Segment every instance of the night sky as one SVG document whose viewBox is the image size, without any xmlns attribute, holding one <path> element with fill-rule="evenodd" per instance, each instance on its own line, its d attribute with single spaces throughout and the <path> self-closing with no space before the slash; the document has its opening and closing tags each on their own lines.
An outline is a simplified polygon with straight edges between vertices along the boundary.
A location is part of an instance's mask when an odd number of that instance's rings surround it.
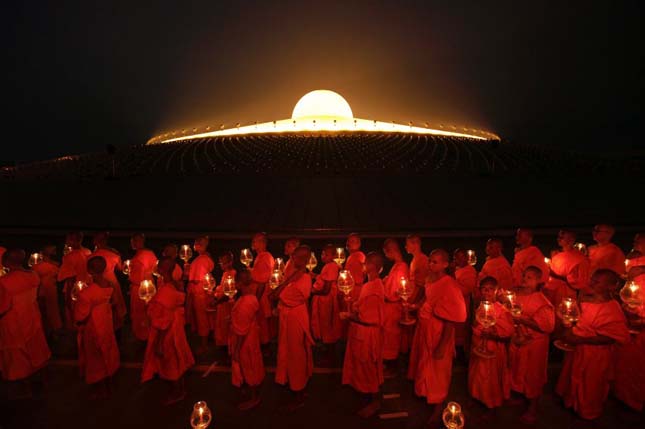
<svg viewBox="0 0 645 429">
<path fill-rule="evenodd" d="M 143 143 L 156 132 L 185 127 L 242 123 L 288 118 L 299 96 L 318 87 L 337 91 L 348 100 L 356 116 L 371 119 L 406 121 L 436 121 L 485 128 L 510 140 L 596 151 L 630 151 L 644 148 L 640 136 L 643 113 L 643 18 L 637 2 L 461 2 L 382 2 L 327 1 L 319 2 L 192 2 L 138 1 L 119 2 L 22 2 L 5 8 L 6 107 L 1 163 L 49 158 L 60 155 L 101 151 L 110 143 L 119 146 Z"/>
</svg>

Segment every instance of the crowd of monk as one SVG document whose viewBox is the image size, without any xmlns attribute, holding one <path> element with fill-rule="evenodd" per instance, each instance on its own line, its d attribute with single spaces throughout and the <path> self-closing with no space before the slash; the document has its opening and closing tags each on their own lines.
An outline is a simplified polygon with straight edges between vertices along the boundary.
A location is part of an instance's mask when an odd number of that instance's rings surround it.
<svg viewBox="0 0 645 429">
<path fill-rule="evenodd" d="M 430 425 L 437 425 L 449 390 L 455 349 L 462 348 L 468 360 L 468 391 L 484 407 L 484 418 L 494 418 L 496 408 L 515 404 L 525 406 L 521 421 L 534 424 L 538 416 L 538 402 L 547 381 L 547 367 L 552 339 L 574 347 L 566 352 L 555 391 L 583 419 L 599 418 L 609 393 L 641 413 L 645 399 L 645 331 L 640 329 L 645 315 L 645 306 L 621 303 L 619 292 L 626 280 L 645 288 L 645 235 L 637 234 L 628 255 L 612 242 L 614 227 L 598 224 L 593 230 L 594 245 L 585 252 L 576 247 L 576 233 L 563 229 L 557 236 L 558 249 L 547 257 L 534 245 L 531 229 L 519 228 L 512 264 L 502 254 L 502 240 L 490 238 L 486 245 L 487 258 L 479 273 L 469 261 L 468 251 L 435 249 L 428 256 L 422 252 L 420 236 L 407 236 L 404 250 L 413 257 L 407 264 L 397 239 L 386 239 L 380 252 L 362 253 L 360 235 L 351 233 L 346 241 L 347 259 L 338 263 L 336 246 L 326 245 L 321 252 L 322 270 L 307 269 L 313 251 L 294 237 L 285 241 L 286 263 L 281 264 L 267 251 L 268 235 L 259 232 L 252 239 L 253 263 L 246 269 L 237 269 L 232 251 L 218 256 L 222 280 L 211 289 L 205 285 L 215 268 L 207 237 L 198 237 L 194 243 L 195 258 L 183 264 L 177 258 L 177 245 L 166 245 L 159 257 L 145 246 L 144 234 L 134 234 L 130 241 L 135 254 L 128 263 L 129 309 L 116 273 L 125 269 L 119 252 L 108 246 L 108 232 L 93 236 L 94 252 L 82 246 L 83 234 L 77 231 L 66 235 L 67 251 L 58 265 L 54 244 L 40 249 L 41 260 L 27 270 L 25 250 L 0 248 L 2 264 L 0 282 L 0 369 L 3 380 L 26 385 L 46 367 L 51 355 L 48 343 L 61 328 L 76 331 L 79 365 L 94 397 L 107 397 L 111 380 L 120 365 L 118 337 L 128 312 L 133 336 L 146 343 L 141 382 L 158 377 L 171 383 L 166 405 L 182 400 L 186 395 L 183 375 L 196 362 L 186 336 L 186 324 L 201 339 L 196 354 L 204 354 L 212 337 L 215 345 L 228 347 L 233 384 L 247 392 L 238 407 L 246 411 L 262 401 L 259 388 L 264 379 L 267 344 L 277 341 L 276 383 L 289 386 L 294 398 L 285 408 L 293 410 L 304 405 L 306 385 L 313 372 L 312 346 L 319 344 L 328 363 L 335 359 L 337 346 L 345 345 L 341 382 L 354 388 L 366 401 L 358 412 L 363 418 L 376 414 L 381 406 L 380 389 L 385 377 L 398 375 L 397 364 L 407 355 L 407 377 L 413 381 L 415 395 L 426 398 L 431 410 Z M 573 327 L 556 317 L 556 309 L 565 298 L 573 298 L 582 311 Z M 494 312 L 494 326 L 484 326 L 472 315 L 485 302 Z M 338 289 L 339 270 L 349 271 L 355 283 L 347 298 Z M 509 291 L 514 292 L 522 313 L 511 312 L 502 297 Z M 140 299 L 139 288 L 153 281 L 157 291 L 149 301 Z M 415 286 L 407 300 L 401 300 L 401 278 Z M 224 293 L 225 281 L 235 281 L 235 295 Z M 280 270 L 280 283 L 269 285 L 274 270 Z M 417 323 L 400 323 L 405 310 Z M 382 273 L 386 258 L 392 264 L 388 273 Z M 64 305 L 59 308 L 60 283 Z"/>
</svg>

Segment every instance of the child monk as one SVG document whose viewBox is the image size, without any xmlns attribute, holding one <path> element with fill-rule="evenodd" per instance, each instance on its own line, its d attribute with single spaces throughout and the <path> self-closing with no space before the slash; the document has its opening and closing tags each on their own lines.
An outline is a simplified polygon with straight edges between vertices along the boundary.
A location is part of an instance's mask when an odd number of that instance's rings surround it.
<svg viewBox="0 0 645 429">
<path fill-rule="evenodd" d="M 92 279 L 87 288 L 80 291 L 74 307 L 74 321 L 78 328 L 77 337 L 79 360 L 79 367 L 85 378 L 85 382 L 91 386 L 91 399 L 104 399 L 109 396 L 111 379 L 120 366 L 120 356 L 114 333 L 111 302 L 113 295 L 112 283 L 104 277 L 106 266 L 105 258 L 98 256 L 92 256 L 87 263 L 87 270 Z"/>
<path fill-rule="evenodd" d="M 616 230 L 612 225 L 604 224 L 595 225 L 592 231 L 593 238 L 596 244 L 588 247 L 590 266 L 590 271 L 592 274 L 599 269 L 609 269 L 620 275 L 625 274 L 625 254 L 617 245 L 611 242 Z"/>
<path fill-rule="evenodd" d="M 215 289 L 216 305 L 214 333 L 216 346 L 220 347 L 229 345 L 229 332 L 231 312 L 234 302 L 223 294 L 223 286 L 225 281 L 229 278 L 235 279 L 236 275 L 236 271 L 233 267 L 234 255 L 229 251 L 221 254 L 218 260 L 219 266 L 223 272 L 220 283 Z"/>
<path fill-rule="evenodd" d="M 351 313 L 343 312 L 341 316 L 350 322 L 342 375 L 342 383 L 351 386 L 366 397 L 366 405 L 358 411 L 358 415 L 364 418 L 372 417 L 381 407 L 380 387 L 384 380 L 383 376 L 382 355 L 382 327 L 384 312 L 384 286 L 379 276 L 383 263 L 383 257 L 377 253 L 371 253 L 367 256 L 365 265 L 368 281 L 363 286 L 358 300 L 353 303 Z"/>
<path fill-rule="evenodd" d="M 284 243 L 284 254 L 287 259 L 284 270 L 284 275 L 288 277 L 291 273 L 293 268 L 292 264 L 291 259 L 293 252 L 300 244 L 300 240 L 296 237 L 291 237 Z"/>
<path fill-rule="evenodd" d="M 31 396 L 31 387 L 28 378 L 46 366 L 51 354 L 45 338 L 37 298 L 39 279 L 35 273 L 24 269 L 25 252 L 20 249 L 9 249 L 4 253 L 2 261 L 3 266 L 9 269 L 8 273 L 0 278 L 0 373 L 3 380 L 19 383 L 23 385 L 24 391 L 14 396 L 14 392 L 10 392 L 10 397 L 17 399 Z"/>
<path fill-rule="evenodd" d="M 383 359 L 386 363 L 385 372 L 387 376 L 394 376 L 397 370 L 396 368 L 398 356 L 401 348 L 401 328 L 400 321 L 403 310 L 400 297 L 398 293 L 401 278 L 409 279 L 408 267 L 404 260 L 398 242 L 391 238 L 384 241 L 383 252 L 386 258 L 394 263 L 388 274 L 383 280 L 385 293 L 384 321 L 383 328 L 384 333 L 383 354 Z"/>
<path fill-rule="evenodd" d="M 54 259 L 56 255 L 56 245 L 48 245 L 41 248 L 42 262 L 33 266 L 33 270 L 37 273 L 40 279 L 40 284 L 38 296 L 45 332 L 49 335 L 55 335 L 62 327 L 62 323 L 58 299 L 57 280 L 59 265 Z"/>
<path fill-rule="evenodd" d="M 577 297 L 579 291 L 583 291 L 589 286 L 590 270 L 589 260 L 579 251 L 574 247 L 576 236 L 574 232 L 567 230 L 559 230 L 557 241 L 562 251 L 554 255 L 551 260 L 550 269 L 550 276 L 544 288 L 544 295 L 556 306 L 561 302 L 564 297 Z"/>
<path fill-rule="evenodd" d="M 408 299 L 409 303 L 419 302 L 422 298 L 425 283 L 427 279 L 428 271 L 428 257 L 422 252 L 422 241 L 420 235 L 407 235 L 406 240 L 405 249 L 408 254 L 412 256 L 409 271 L 410 276 L 409 281 L 414 287 L 412 295 Z M 408 353 L 413 339 L 415 329 L 415 325 L 402 326 L 401 339 L 401 353 Z"/>
<path fill-rule="evenodd" d="M 279 319 L 278 354 L 277 358 L 276 379 L 277 384 L 288 385 L 295 395 L 294 399 L 287 407 L 288 412 L 304 406 L 306 385 L 313 372 L 313 362 L 311 348 L 313 341 L 310 332 L 310 325 L 307 304 L 311 291 L 311 278 L 306 272 L 306 265 L 312 252 L 308 246 L 300 246 L 293 253 L 294 272 L 280 285 L 270 293 L 271 300 L 278 301 Z"/>
<path fill-rule="evenodd" d="M 466 309 L 462 294 L 456 281 L 446 273 L 449 265 L 449 255 L 444 249 L 436 249 L 429 255 L 429 280 L 425 286 L 425 300 L 418 312 L 418 324 L 413 341 L 408 372 L 408 378 L 414 380 L 416 395 L 426 397 L 427 403 L 431 405 L 432 411 L 428 424 L 432 427 L 441 427 L 441 405 L 447 396 L 451 381 L 452 363 L 454 352 L 454 337 L 455 323 L 460 323 L 466 321 Z"/>
<path fill-rule="evenodd" d="M 127 307 L 122 293 L 121 286 L 116 276 L 116 270 L 122 271 L 122 260 L 119 252 L 108 245 L 109 232 L 99 232 L 93 238 L 95 249 L 91 256 L 99 256 L 104 258 L 106 262 L 106 267 L 104 275 L 105 279 L 110 282 L 114 291 L 112 296 L 113 306 L 113 321 L 117 339 L 120 338 L 120 332 L 123 325 L 125 316 L 127 313 Z"/>
<path fill-rule="evenodd" d="M 158 374 L 161 379 L 166 380 L 172 385 L 164 404 L 169 405 L 183 400 L 187 394 L 184 382 L 184 374 L 195 362 L 187 340 L 184 327 L 185 323 L 184 313 L 185 295 L 182 283 L 173 278 L 173 272 L 176 261 L 170 258 L 164 258 L 159 263 L 158 267 L 159 279 L 157 292 L 148 305 L 148 313 L 151 327 L 144 359 L 142 375 L 142 382 L 148 381 Z"/>
<path fill-rule="evenodd" d="M 355 233 L 350 233 L 347 238 L 346 244 L 349 254 L 346 259 L 344 268 L 349 271 L 354 281 L 354 285 L 349 296 L 354 303 L 358 298 L 363 284 L 365 280 L 364 265 L 366 259 L 365 255 L 361 250 L 361 238 L 359 234 Z M 341 320 L 341 338 L 346 340 L 349 327 L 349 322 L 346 320 Z M 340 309 L 345 308 L 344 306 L 346 302 L 343 294 L 339 294 Z"/>
<path fill-rule="evenodd" d="M 131 247 L 136 252 L 131 260 L 129 277 L 130 283 L 130 315 L 132 326 L 132 330 L 136 339 L 142 341 L 147 341 L 149 333 L 149 326 L 148 319 L 146 315 L 146 306 L 143 300 L 139 299 L 139 286 L 142 281 L 147 280 L 152 280 L 154 271 L 158 261 L 154 253 L 145 247 L 145 237 L 143 233 L 136 233 L 131 238 Z"/>
<path fill-rule="evenodd" d="M 208 349 L 208 338 L 211 326 L 207 309 L 208 299 L 206 290 L 204 288 L 205 278 L 206 274 L 211 273 L 214 268 L 214 262 L 208 252 L 209 238 L 206 236 L 201 236 L 196 239 L 193 247 L 198 256 L 190 263 L 188 275 L 187 300 L 187 306 L 188 320 L 191 326 L 193 332 L 196 332 L 200 338 L 200 345 L 196 355 L 205 355 Z"/>
<path fill-rule="evenodd" d="M 313 338 L 318 341 L 322 342 L 325 352 L 325 359 L 323 359 L 323 365 L 331 365 L 334 359 L 335 345 L 340 338 L 341 328 L 339 314 L 339 306 L 337 284 L 339 269 L 338 264 L 334 261 L 334 257 L 336 250 L 335 246 L 331 244 L 327 244 L 322 250 L 321 259 L 324 264 L 320 274 L 317 275 L 311 291 L 312 296 L 311 311 L 311 325 Z"/>
<path fill-rule="evenodd" d="M 480 291 L 481 301 L 492 303 L 496 322 L 494 326 L 488 329 L 483 329 L 481 325 L 475 320 L 473 324 L 472 347 L 477 349 L 484 342 L 486 350 L 494 354 L 493 358 L 484 358 L 474 353 L 470 354 L 468 378 L 468 387 L 470 395 L 482 403 L 488 409 L 482 417 L 483 421 L 496 417 L 495 409 L 503 405 L 504 401 L 510 398 L 510 372 L 508 368 L 508 360 L 507 345 L 514 330 L 512 319 L 508 310 L 497 301 L 497 281 L 492 277 L 486 277 L 480 281 Z"/>
<path fill-rule="evenodd" d="M 88 282 L 87 265 L 87 249 L 82 247 L 83 233 L 78 231 L 74 231 L 67 234 L 65 242 L 67 246 L 71 249 L 68 254 L 63 256 L 62 263 L 58 273 L 57 281 L 64 282 L 63 291 L 65 306 L 65 322 L 68 329 L 73 329 L 73 319 L 72 308 L 71 291 L 76 281 Z"/>
<path fill-rule="evenodd" d="M 566 354 L 564 362 L 556 388 L 557 394 L 563 397 L 565 406 L 572 408 L 583 419 L 596 419 L 602 415 L 604 403 L 609 391 L 610 371 L 612 363 L 613 344 L 628 342 L 629 332 L 626 319 L 619 303 L 612 299 L 611 290 L 616 288 L 620 277 L 610 269 L 598 269 L 592 276 L 590 284 L 591 294 L 586 295 L 580 305 L 581 315 L 576 326 L 567 330 L 563 337 L 564 341 L 575 346 L 575 351 Z"/>
<path fill-rule="evenodd" d="M 458 283 L 463 296 L 466 307 L 468 321 L 472 312 L 474 300 L 477 305 L 481 297 L 477 288 L 478 275 L 476 269 L 468 263 L 468 254 L 466 250 L 459 248 L 453 252 L 454 274 L 455 279 Z M 455 343 L 457 347 L 463 347 L 464 356 L 469 356 L 470 333 L 471 329 L 467 321 L 466 323 L 457 323 L 455 326 Z M 477 299 L 473 300 L 476 295 Z"/>
<path fill-rule="evenodd" d="M 549 343 L 549 334 L 554 331 L 555 323 L 554 307 L 538 289 L 541 282 L 542 271 L 537 267 L 531 266 L 525 269 L 522 284 L 515 289 L 517 301 L 523 313 L 515 321 L 528 341 L 523 344 L 516 342 L 511 342 L 509 349 L 511 376 L 511 390 L 526 397 L 528 405 L 520 420 L 526 424 L 533 424 L 537 421 L 538 401 L 547 380 L 547 370 Z"/>
<path fill-rule="evenodd" d="M 516 247 L 512 266 L 513 282 L 514 286 L 521 284 L 524 270 L 529 266 L 536 266 L 542 270 L 542 279 L 547 280 L 549 273 L 549 268 L 545 260 L 544 254 L 537 247 L 532 244 L 534 235 L 532 230 L 527 228 L 519 228 L 516 233 Z"/>
<path fill-rule="evenodd" d="M 479 274 L 479 280 L 480 280 L 488 276 L 494 277 L 497 281 L 500 288 L 504 290 L 509 290 L 513 285 L 513 276 L 511 266 L 508 261 L 502 253 L 503 249 L 503 244 L 501 240 L 497 238 L 490 238 L 486 244 L 486 250 L 487 258 Z"/>
<path fill-rule="evenodd" d="M 260 404 L 259 388 L 265 376 L 265 371 L 260 343 L 258 317 L 259 303 L 253 289 L 251 276 L 249 270 L 242 270 L 236 277 L 236 286 L 242 295 L 235 302 L 231 314 L 230 352 L 232 361 L 232 384 L 237 387 L 248 386 L 250 390 L 250 395 L 249 399 L 240 403 L 237 409 L 244 410 L 250 410 Z"/>
<path fill-rule="evenodd" d="M 276 336 L 277 324 L 270 304 L 268 298 L 269 289 L 267 286 L 274 267 L 274 257 L 267 251 L 268 239 L 266 233 L 261 232 L 254 235 L 252 239 L 252 250 L 256 252 L 256 257 L 253 263 L 251 273 L 260 306 L 259 320 L 261 332 L 261 343 L 266 346 L 270 340 Z"/>
</svg>

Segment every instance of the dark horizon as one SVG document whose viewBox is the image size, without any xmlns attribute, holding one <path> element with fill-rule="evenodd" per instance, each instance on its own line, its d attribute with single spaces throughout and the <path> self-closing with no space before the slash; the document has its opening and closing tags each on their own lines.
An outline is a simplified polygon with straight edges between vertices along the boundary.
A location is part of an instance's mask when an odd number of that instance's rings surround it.
<svg viewBox="0 0 645 429">
<path fill-rule="evenodd" d="M 505 139 L 596 152 L 627 152 L 642 149 L 639 138 L 643 92 L 640 11 L 636 2 L 524 5 L 512 3 L 463 7 L 412 2 L 375 5 L 370 2 L 346 4 L 328 1 L 274 5 L 258 2 L 225 5 L 208 3 L 179 7 L 167 2 L 96 5 L 43 2 L 13 5 L 9 27 L 9 113 L 5 127 L 9 134 L 1 163 L 22 162 L 71 154 L 104 151 L 107 144 L 122 146 L 144 143 L 158 131 L 212 124 L 260 121 L 287 118 L 299 97 L 310 90 L 324 88 L 337 91 L 348 100 L 357 117 L 420 122 L 431 120 L 488 129 Z"/>
</svg>

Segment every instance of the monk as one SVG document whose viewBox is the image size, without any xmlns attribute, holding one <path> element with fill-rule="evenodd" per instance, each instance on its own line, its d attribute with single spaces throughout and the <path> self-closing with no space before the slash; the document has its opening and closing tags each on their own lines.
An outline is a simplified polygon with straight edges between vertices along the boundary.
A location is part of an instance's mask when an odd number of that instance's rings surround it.
<svg viewBox="0 0 645 429">
<path fill-rule="evenodd" d="M 229 334 L 230 334 L 231 313 L 234 303 L 233 301 L 223 294 L 223 286 L 225 281 L 229 278 L 236 278 L 236 271 L 233 267 L 234 259 L 233 253 L 229 251 L 222 253 L 219 257 L 218 262 L 222 272 L 221 280 L 215 291 L 216 303 L 216 307 L 214 333 L 216 346 L 224 346 L 228 347 L 230 340 Z"/>
<path fill-rule="evenodd" d="M 184 312 L 185 296 L 182 283 L 174 279 L 173 271 L 176 263 L 175 259 L 165 258 L 160 261 L 158 266 L 159 280 L 158 290 L 148 305 L 147 311 L 151 326 L 143 364 L 142 377 L 142 382 L 148 381 L 156 375 L 169 382 L 171 386 L 167 397 L 163 402 L 166 406 L 183 400 L 187 394 L 184 381 L 184 374 L 195 362 L 186 337 Z"/>
<path fill-rule="evenodd" d="M 82 247 L 83 233 L 78 231 L 67 233 L 66 240 L 66 244 L 71 250 L 67 254 L 63 256 L 62 264 L 58 272 L 57 280 L 64 283 L 63 291 L 65 306 L 65 319 L 67 328 L 72 329 L 74 325 L 73 322 L 71 292 L 75 282 L 78 281 L 89 282 L 87 271 L 87 255 L 86 248 Z"/>
<path fill-rule="evenodd" d="M 592 235 L 596 245 L 589 246 L 588 253 L 590 264 L 590 273 L 594 273 L 597 269 L 609 269 L 620 275 L 625 274 L 625 255 L 623 251 L 611 241 L 615 233 L 615 229 L 612 225 L 600 224 L 594 227 L 592 231 Z"/>
<path fill-rule="evenodd" d="M 203 355 L 207 353 L 208 349 L 208 337 L 210 332 L 211 326 L 207 309 L 208 300 L 207 293 L 204 288 L 205 276 L 213 271 L 214 267 L 214 262 L 208 253 L 209 239 L 207 236 L 200 236 L 195 241 L 193 247 L 198 256 L 190 263 L 188 276 L 187 299 L 187 306 L 188 322 L 190 323 L 192 331 L 197 333 L 200 338 L 200 345 L 197 351 L 197 355 Z"/>
<path fill-rule="evenodd" d="M 111 379 L 120 366 L 120 356 L 115 337 L 112 316 L 113 283 L 104 276 L 107 264 L 104 258 L 100 256 L 91 256 L 87 263 L 87 269 L 92 279 L 87 288 L 80 291 L 76 302 L 73 308 L 75 324 L 78 328 L 77 339 L 79 358 L 79 367 L 86 383 L 91 385 L 90 399 L 106 399 L 110 393 Z"/>
<path fill-rule="evenodd" d="M 418 324 L 413 341 L 408 372 L 408 378 L 414 380 L 416 395 L 425 397 L 427 402 L 432 408 L 431 416 L 428 423 L 432 427 L 441 427 L 442 402 L 446 399 L 451 382 L 452 363 L 455 350 L 454 339 L 455 323 L 463 323 L 466 319 L 466 307 L 458 284 L 446 271 L 449 266 L 449 255 L 444 249 L 437 249 L 432 251 L 429 257 L 429 272 L 428 281 L 425 286 L 425 300 L 418 312 Z"/>
<path fill-rule="evenodd" d="M 127 314 L 127 309 L 120 284 L 116 275 L 116 271 L 122 271 L 122 262 L 120 253 L 115 249 L 108 246 L 109 232 L 99 232 L 94 236 L 93 241 L 95 246 L 95 250 L 91 256 L 99 256 L 105 259 L 106 267 L 104 277 L 107 281 L 111 283 L 113 289 L 112 300 L 114 304 L 113 309 L 113 321 L 117 339 L 120 339 L 121 328 L 123 327 L 125 315 Z"/>
<path fill-rule="evenodd" d="M 267 251 L 268 239 L 266 233 L 261 232 L 254 235 L 252 239 L 252 250 L 256 252 L 256 257 L 253 263 L 251 273 L 258 299 L 260 303 L 259 321 L 261 332 L 261 343 L 265 346 L 269 343 L 270 339 L 275 337 L 277 333 L 277 322 L 273 314 L 271 306 L 268 299 L 268 289 L 267 285 L 273 270 L 274 264 L 274 257 Z"/>
<path fill-rule="evenodd" d="M 285 266 L 284 273 L 285 276 L 289 276 L 293 270 L 291 259 L 293 252 L 296 248 L 300 246 L 300 239 L 296 237 L 291 237 L 284 243 L 284 254 L 287 259 Z"/>
<path fill-rule="evenodd" d="M 249 399 L 240 403 L 237 408 L 243 411 L 252 409 L 260 404 L 259 388 L 265 376 L 265 371 L 260 342 L 258 319 L 259 303 L 253 289 L 251 276 L 249 270 L 242 270 L 236 277 L 236 285 L 241 295 L 235 302 L 231 314 L 230 352 L 232 360 L 232 384 L 237 387 L 248 386 L 250 391 Z"/>
<path fill-rule="evenodd" d="M 573 409 L 581 418 L 590 420 L 600 417 L 603 411 L 603 406 L 609 392 L 610 373 L 612 362 L 612 345 L 616 343 L 623 344 L 629 340 L 629 332 L 626 319 L 619 303 L 612 299 L 611 290 L 616 288 L 620 278 L 614 271 L 607 269 L 598 269 L 592 276 L 590 284 L 591 294 L 587 294 L 581 304 L 581 316 L 576 326 L 567 330 L 562 340 L 575 346 L 575 351 L 567 353 L 555 391 L 563 398 L 565 406 Z"/>
<path fill-rule="evenodd" d="M 42 260 L 43 261 L 33 266 L 33 270 L 38 274 L 40 281 L 38 296 L 45 332 L 49 335 L 55 335 L 62 327 L 62 323 L 58 299 L 57 278 L 59 269 L 59 265 L 54 259 L 56 255 L 56 245 L 46 245 L 41 250 Z"/>
<path fill-rule="evenodd" d="M 401 328 L 400 321 L 403 310 L 400 297 L 398 293 L 401 278 L 409 279 L 408 267 L 404 260 L 398 242 L 391 238 L 384 241 L 383 252 L 386 258 L 393 263 L 388 275 L 383 279 L 385 294 L 384 321 L 383 326 L 384 333 L 383 344 L 383 359 L 386 363 L 385 373 L 387 377 L 396 375 L 397 361 L 401 346 Z"/>
<path fill-rule="evenodd" d="M 322 342 L 325 353 L 325 357 L 323 360 L 323 366 L 331 365 L 334 359 L 335 353 L 335 344 L 340 339 L 341 329 L 339 314 L 339 305 L 337 283 L 339 271 L 339 266 L 334 260 L 336 249 L 335 245 L 328 244 L 322 249 L 321 260 L 324 264 L 320 274 L 317 275 L 311 291 L 312 298 L 311 309 L 311 327 L 313 338 L 318 341 Z"/>
<path fill-rule="evenodd" d="M 311 249 L 307 246 L 299 246 L 294 252 L 292 256 L 294 272 L 288 277 L 277 288 L 270 292 L 271 299 L 278 302 L 279 318 L 278 357 L 277 355 L 276 383 L 284 385 L 288 384 L 290 389 L 294 392 L 294 400 L 287 405 L 287 411 L 293 411 L 304 406 L 306 385 L 313 372 L 313 361 L 311 348 L 313 341 L 310 332 L 310 325 L 307 307 L 307 302 L 311 293 L 312 278 L 306 272 L 306 265 L 311 255 Z"/>
<path fill-rule="evenodd" d="M 367 256 L 365 265 L 368 281 L 363 286 L 358 300 L 353 303 L 351 312 L 341 312 L 342 319 L 349 320 L 350 325 L 342 373 L 342 383 L 349 385 L 359 392 L 366 396 L 366 405 L 358 411 L 358 415 L 364 418 L 372 417 L 381 408 L 380 387 L 384 381 L 382 361 L 382 326 L 384 319 L 384 286 L 379 276 L 383 266 L 383 256 L 377 253 L 371 253 Z"/>
<path fill-rule="evenodd" d="M 516 342 L 511 342 L 509 349 L 511 377 L 511 389 L 526 398 L 527 407 L 520 419 L 524 424 L 533 424 L 537 421 L 538 407 L 538 400 L 547 381 L 547 370 L 549 343 L 549 336 L 555 326 L 555 315 L 553 305 L 538 289 L 541 282 L 542 271 L 539 267 L 530 266 L 525 269 L 522 284 L 515 288 L 517 302 L 521 305 L 522 315 L 514 319 L 526 339 L 524 343 Z M 520 400 L 514 402 L 525 402 Z"/>
<path fill-rule="evenodd" d="M 354 281 L 354 286 L 349 295 L 352 301 L 355 302 L 359 297 L 362 286 L 365 280 L 364 265 L 366 259 L 365 255 L 361 250 L 361 238 L 359 234 L 355 233 L 350 233 L 347 238 L 346 244 L 349 254 L 346 259 L 344 268 L 349 271 Z M 350 326 L 348 320 L 341 320 L 341 338 L 345 340 Z M 344 301 L 344 295 L 339 293 L 339 301 Z M 340 308 L 345 308 L 346 302 L 340 302 Z"/>
<path fill-rule="evenodd" d="M 145 247 L 145 237 L 143 233 L 136 233 L 131 238 L 130 242 L 135 254 L 131 260 L 129 277 L 130 283 L 130 316 L 132 324 L 132 330 L 136 339 L 143 341 L 147 341 L 149 334 L 149 323 L 146 314 L 146 306 L 143 300 L 139 299 L 139 285 L 144 280 L 152 280 L 154 271 L 158 261 L 154 253 Z"/>
<path fill-rule="evenodd" d="M 513 284 L 513 275 L 511 266 L 506 258 L 502 253 L 503 249 L 503 244 L 500 238 L 490 238 L 486 244 L 486 250 L 487 258 L 479 274 L 479 281 L 484 278 L 490 276 L 496 279 L 499 287 L 503 290 L 508 290 L 512 288 Z"/>
<path fill-rule="evenodd" d="M 544 295 L 556 306 L 561 302 L 564 297 L 570 297 L 574 298 L 578 295 L 578 291 L 585 291 L 589 285 L 590 267 L 588 259 L 579 251 L 574 247 L 576 236 L 574 232 L 567 230 L 561 230 L 558 234 L 557 242 L 562 251 L 552 256 L 550 267 L 550 276 L 544 288 Z"/>
<path fill-rule="evenodd" d="M 18 249 L 10 249 L 4 253 L 2 265 L 9 269 L 8 273 L 0 278 L 0 373 L 3 380 L 19 382 L 24 386 L 25 391 L 21 395 L 16 395 L 15 399 L 31 396 L 31 385 L 27 379 L 46 366 L 51 354 L 46 341 L 42 325 L 41 317 L 37 301 L 39 278 L 34 272 L 23 269 L 25 257 L 25 251 Z"/>
<path fill-rule="evenodd" d="M 513 280 L 513 285 L 521 285 L 524 270 L 529 266 L 536 266 L 542 270 L 542 278 L 546 280 L 549 274 L 549 267 L 545 261 L 544 255 L 533 243 L 534 234 L 532 230 L 527 228 L 518 228 L 516 234 L 516 247 L 512 266 Z"/>
<path fill-rule="evenodd" d="M 508 310 L 497 301 L 497 281 L 492 277 L 486 277 L 480 281 L 480 293 L 482 301 L 486 301 L 492 303 L 496 321 L 495 326 L 485 330 L 476 320 L 473 324 L 473 333 L 472 344 L 473 348 L 480 347 L 483 341 L 487 350 L 494 353 L 494 357 L 487 359 L 473 353 L 469 361 L 468 384 L 468 389 L 471 396 L 482 403 L 488 409 L 482 417 L 483 421 L 496 417 L 496 409 L 503 405 L 504 401 L 510 398 L 510 372 L 508 368 L 508 360 L 507 345 L 514 331 L 512 318 Z"/>
<path fill-rule="evenodd" d="M 410 263 L 410 284 L 414 287 L 412 295 L 408 299 L 409 304 L 421 301 L 428 272 L 428 257 L 422 252 L 422 241 L 420 235 L 408 235 L 406 238 L 405 251 L 413 257 Z M 401 341 L 401 353 L 408 353 L 411 346 L 412 340 L 414 335 L 415 325 L 409 326 L 402 326 Z"/>
<path fill-rule="evenodd" d="M 178 246 L 175 244 L 167 244 L 162 251 L 162 258 L 169 258 L 175 261 L 174 267 L 172 271 L 173 280 L 178 282 L 182 280 L 183 276 L 183 270 L 181 266 L 178 262 Z"/>
<path fill-rule="evenodd" d="M 467 316 L 467 320 L 471 319 L 473 302 L 476 295 L 479 299 L 480 294 L 477 290 L 477 285 L 478 277 L 476 269 L 468 263 L 468 255 L 467 250 L 459 248 L 453 252 L 454 276 L 462 293 L 466 307 Z M 469 354 L 470 334 L 471 328 L 468 323 L 457 323 L 455 326 L 455 344 L 459 347 L 463 347 L 464 354 L 467 358 Z"/>
</svg>

